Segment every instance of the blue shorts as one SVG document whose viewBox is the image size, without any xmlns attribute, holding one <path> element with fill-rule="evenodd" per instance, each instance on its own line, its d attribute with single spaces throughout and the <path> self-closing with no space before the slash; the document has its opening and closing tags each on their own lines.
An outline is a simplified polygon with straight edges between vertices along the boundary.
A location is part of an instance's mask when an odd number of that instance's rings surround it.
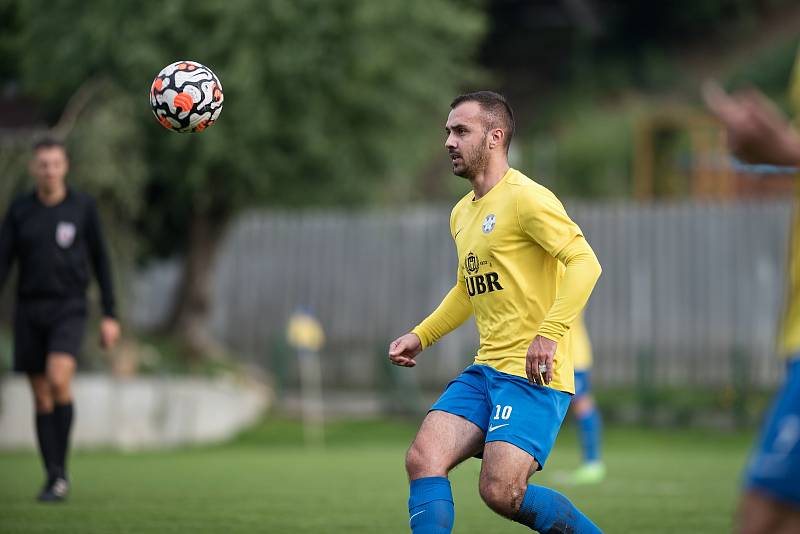
<svg viewBox="0 0 800 534">
<path fill-rule="evenodd" d="M 788 362 L 786 382 L 777 394 L 764 425 L 761 435 L 750 460 L 745 476 L 745 487 L 771 496 L 777 500 L 800 507 L 800 353 Z"/>
<path fill-rule="evenodd" d="M 591 393 L 591 372 L 590 368 L 585 370 L 579 371 L 576 370 L 574 373 L 574 377 L 575 397 L 577 397 Z"/>
<path fill-rule="evenodd" d="M 484 442 L 501 441 L 511 443 L 534 457 L 542 469 L 555 441 L 558 431 L 570 404 L 572 395 L 547 387 L 529 384 L 527 380 L 520 377 L 500 372 L 489 366 L 475 364 L 466 368 L 462 374 L 449 383 L 443 394 L 431 408 L 463 417 L 480 428 L 486 437 Z"/>
</svg>

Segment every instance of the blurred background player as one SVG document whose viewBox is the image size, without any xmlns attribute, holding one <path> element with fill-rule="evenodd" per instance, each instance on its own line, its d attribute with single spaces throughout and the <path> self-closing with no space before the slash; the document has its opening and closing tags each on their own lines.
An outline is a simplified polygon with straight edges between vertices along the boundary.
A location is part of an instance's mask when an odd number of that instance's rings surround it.
<svg viewBox="0 0 800 534">
<path fill-rule="evenodd" d="M 777 394 L 763 427 L 745 475 L 744 494 L 740 505 L 739 528 L 741 533 L 800 533 L 800 189 L 798 189 L 792 223 L 786 306 L 778 347 L 780 352 L 787 360 L 787 376 L 784 384 Z M 785 166 L 800 166 L 800 136 L 793 126 L 763 94 L 755 90 L 749 90 L 730 96 L 714 84 L 709 83 L 704 88 L 704 97 L 709 108 L 719 119 L 726 130 L 728 143 L 735 156 L 748 163 L 764 163 Z M 790 98 L 796 117 L 800 117 L 800 52 L 796 60 L 790 94 Z"/>
<path fill-rule="evenodd" d="M 599 482 L 605 478 L 606 468 L 601 456 L 602 420 L 592 395 L 591 383 L 592 357 L 592 349 L 590 339 L 586 328 L 583 314 L 581 314 L 570 329 L 570 348 L 573 358 L 573 363 L 575 371 L 575 394 L 572 400 L 572 408 L 578 426 L 582 455 L 582 465 L 568 477 L 567 481 L 576 484 L 590 484 Z"/>
<path fill-rule="evenodd" d="M 9 207 L 0 230 L 0 290 L 14 262 L 19 262 L 14 328 L 14 370 L 27 374 L 33 393 L 36 416 L 35 426 L 40 452 L 46 475 L 46 482 L 37 499 L 46 502 L 62 501 L 68 494 L 67 457 L 74 412 L 71 385 L 84 333 L 87 314 L 86 292 L 90 277 L 90 265 L 97 278 L 101 292 L 103 318 L 100 327 L 102 346 L 109 348 L 115 345 L 121 330 L 114 314 L 114 299 L 109 258 L 103 238 L 95 202 L 91 197 L 67 187 L 65 180 L 69 167 L 65 146 L 57 140 L 44 140 L 35 144 L 29 170 L 35 181 L 35 190 L 17 197 Z"/>
<path fill-rule="evenodd" d="M 514 128 L 513 114 L 504 96 L 484 90 L 455 98 L 445 127 L 447 148 L 455 174 L 469 180 L 473 189 L 454 206 L 449 224 L 459 259 L 456 283 L 437 309 L 411 332 L 391 342 L 388 355 L 393 364 L 413 368 L 416 356 L 474 314 L 481 342 L 475 362 L 451 382 L 425 418 L 406 456 L 406 467 L 410 482 L 409 514 L 411 531 L 416 534 L 450 533 L 454 523 L 454 506 L 448 471 L 470 457 L 483 454 L 478 493 L 493 511 L 539 532 L 599 533 L 599 529 L 564 496 L 545 487 L 528 484 L 528 479 L 545 464 L 574 392 L 572 367 L 567 333 L 586 302 L 600 274 L 600 265 L 581 231 L 551 192 L 508 165 L 507 155 Z"/>
</svg>

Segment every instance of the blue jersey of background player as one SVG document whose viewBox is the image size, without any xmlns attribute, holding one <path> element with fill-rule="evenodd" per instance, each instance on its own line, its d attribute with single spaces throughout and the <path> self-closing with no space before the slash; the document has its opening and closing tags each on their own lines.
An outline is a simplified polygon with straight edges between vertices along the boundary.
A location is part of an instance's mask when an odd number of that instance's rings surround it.
<svg viewBox="0 0 800 534">
<path fill-rule="evenodd" d="M 776 396 L 750 460 L 745 476 L 745 488 L 741 503 L 738 524 L 740 533 L 754 533 L 775 534 L 800 532 L 800 190 L 798 188 L 791 233 L 790 255 L 786 304 L 779 350 L 787 360 L 787 373 L 785 383 Z M 723 124 L 727 132 L 729 145 L 736 156 L 749 163 L 768 163 L 777 165 L 800 166 L 800 135 L 765 96 L 753 89 L 730 97 L 714 84 L 708 84 L 704 90 L 707 105 Z M 790 98 L 800 117 L 800 55 L 798 53 Z"/>
</svg>

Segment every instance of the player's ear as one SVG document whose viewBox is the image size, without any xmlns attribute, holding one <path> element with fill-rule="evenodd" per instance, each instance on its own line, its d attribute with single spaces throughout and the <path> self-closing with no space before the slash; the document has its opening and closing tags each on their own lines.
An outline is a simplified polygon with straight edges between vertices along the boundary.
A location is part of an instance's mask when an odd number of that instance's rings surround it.
<svg viewBox="0 0 800 534">
<path fill-rule="evenodd" d="M 495 128 L 490 131 L 490 136 L 489 145 L 490 149 L 492 149 L 503 146 L 505 133 L 502 128 Z"/>
</svg>

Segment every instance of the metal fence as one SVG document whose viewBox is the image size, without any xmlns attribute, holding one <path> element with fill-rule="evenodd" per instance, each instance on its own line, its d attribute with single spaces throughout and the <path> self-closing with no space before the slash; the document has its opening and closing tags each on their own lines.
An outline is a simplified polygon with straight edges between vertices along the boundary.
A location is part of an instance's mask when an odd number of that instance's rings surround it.
<svg viewBox="0 0 800 534">
<path fill-rule="evenodd" d="M 595 381 L 602 385 L 648 384 L 670 386 L 721 386 L 743 378 L 753 385 L 773 385 L 781 368 L 773 348 L 783 300 L 786 247 L 791 202 L 779 201 L 713 204 L 693 202 L 645 205 L 626 203 L 567 203 L 568 210 L 581 225 L 605 269 L 587 309 L 587 323 L 595 351 Z M 291 382 L 296 372 L 281 346 L 287 319 L 296 308 L 311 308 L 325 327 L 328 340 L 323 359 L 326 387 L 377 388 L 386 380 L 385 350 L 389 340 L 407 331 L 433 309 L 455 281 L 456 256 L 448 227 L 449 207 L 415 207 L 390 211 L 259 211 L 243 215 L 232 228 L 223 245 L 216 268 L 213 331 L 231 347 Z M 424 385 L 439 386 L 470 362 L 478 343 L 472 320 L 422 355 L 413 379 Z M 143 272 L 134 287 L 133 316 L 143 327 L 159 320 L 159 310 L 165 311 L 177 276 L 176 265 L 162 265 Z"/>
</svg>

